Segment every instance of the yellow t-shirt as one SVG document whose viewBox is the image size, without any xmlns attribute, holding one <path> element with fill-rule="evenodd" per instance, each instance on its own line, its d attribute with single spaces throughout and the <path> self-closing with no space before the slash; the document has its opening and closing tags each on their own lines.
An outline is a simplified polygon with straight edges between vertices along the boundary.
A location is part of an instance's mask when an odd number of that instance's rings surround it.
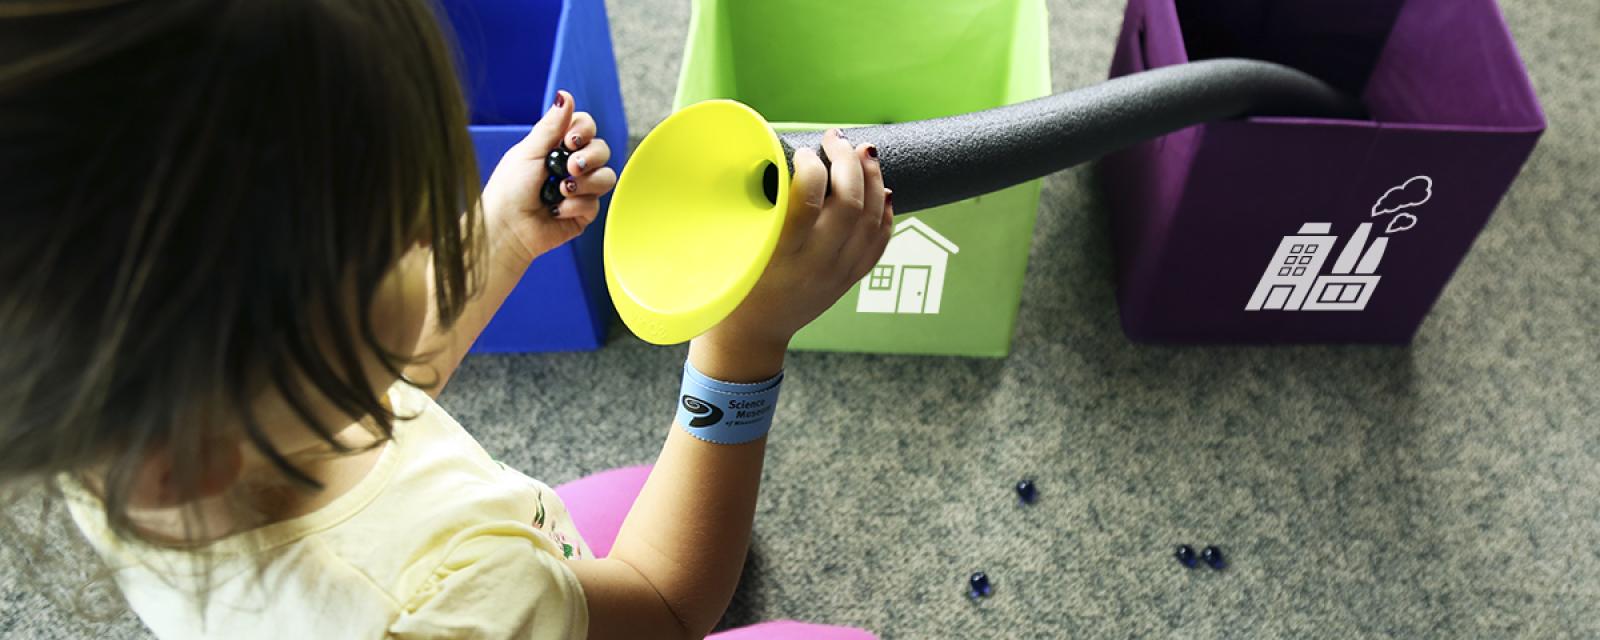
<svg viewBox="0 0 1600 640">
<path fill-rule="evenodd" d="M 592 556 L 553 489 L 497 462 L 426 394 L 401 382 L 388 395 L 401 419 L 395 424 L 394 437 L 364 480 L 319 511 L 219 540 L 200 550 L 214 560 L 202 613 L 194 552 L 165 549 L 117 539 L 108 530 L 98 498 L 65 481 L 71 517 L 112 569 L 117 583 L 132 609 L 159 638 L 308 638 L 480 638 L 581 639 L 587 635 L 588 611 L 580 585 L 562 558 Z"/>
</svg>

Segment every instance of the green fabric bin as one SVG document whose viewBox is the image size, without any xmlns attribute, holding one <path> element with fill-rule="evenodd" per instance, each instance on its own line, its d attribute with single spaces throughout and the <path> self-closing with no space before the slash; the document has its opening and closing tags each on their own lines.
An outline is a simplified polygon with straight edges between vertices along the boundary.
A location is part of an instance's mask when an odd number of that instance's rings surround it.
<svg viewBox="0 0 1600 640">
<path fill-rule="evenodd" d="M 727 98 L 747 103 L 769 119 L 778 131 L 882 124 L 965 113 L 1046 96 L 1051 93 L 1046 11 L 1044 0 L 885 0 L 868 3 L 824 0 L 695 0 L 674 110 L 708 99 Z M 1001 357 L 1009 352 L 1040 193 L 1038 180 L 965 201 L 897 217 L 894 235 L 882 262 L 834 306 L 796 336 L 792 346 L 798 349 Z"/>
</svg>

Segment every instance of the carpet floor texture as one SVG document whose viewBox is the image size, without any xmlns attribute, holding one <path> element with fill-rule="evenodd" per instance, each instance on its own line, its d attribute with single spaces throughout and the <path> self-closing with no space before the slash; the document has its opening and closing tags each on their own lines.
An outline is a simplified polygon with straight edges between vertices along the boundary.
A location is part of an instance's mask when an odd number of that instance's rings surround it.
<svg viewBox="0 0 1600 640">
<path fill-rule="evenodd" d="M 1599 16 L 1591 0 L 1505 0 L 1503 8 L 1549 119 L 1549 130 L 1409 347 L 1161 347 L 1132 344 L 1119 329 L 1107 213 L 1089 165 L 1046 178 L 1012 354 L 1002 360 L 795 352 L 767 460 L 749 565 L 727 625 L 786 618 L 863 627 L 888 638 L 1242 637 L 1600 638 L 1600 168 Z M 553 485 L 610 468 L 651 462 L 667 429 L 685 350 L 645 345 L 617 326 L 607 347 L 594 353 L 472 356 L 440 401 L 497 458 Z M 633 143 L 669 113 L 688 20 L 685 0 L 608 1 Z M 148 637 L 130 613 L 88 623 L 57 604 L 84 576 L 46 563 L 0 571 L 0 636 L 8 638 Z M 1052 80 L 1058 91 L 1103 80 L 1121 20 L 1121 0 L 1050 0 Z M 1185 570 L 1170 555 L 1177 543 L 1221 545 L 1232 563 L 1227 571 Z M 974 603 L 963 594 L 966 576 L 978 569 L 992 577 L 994 596 Z M 1021 508 L 1011 486 L 1024 476 L 1036 480 L 1038 503 Z M 18 576 L 43 571 L 49 590 Z"/>
</svg>

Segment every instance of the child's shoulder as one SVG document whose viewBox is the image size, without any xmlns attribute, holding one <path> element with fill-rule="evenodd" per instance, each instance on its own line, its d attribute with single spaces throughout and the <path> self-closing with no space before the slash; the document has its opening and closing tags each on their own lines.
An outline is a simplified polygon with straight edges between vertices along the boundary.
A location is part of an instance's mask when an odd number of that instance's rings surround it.
<svg viewBox="0 0 1600 640">
<path fill-rule="evenodd" d="M 551 488 L 495 461 L 476 440 L 423 391 L 399 383 L 387 393 L 397 417 L 393 435 L 366 476 L 345 493 L 315 512 L 225 538 L 197 549 L 179 550 L 120 540 L 111 535 L 93 495 L 74 482 L 64 486 L 75 522 L 116 572 L 132 606 L 160 635 L 183 638 L 196 618 L 171 614 L 192 609 L 200 585 L 181 579 L 204 561 L 208 572 L 205 620 L 210 629 L 282 629 L 273 619 L 304 616 L 299 609 L 337 593 L 339 620 L 303 621 L 319 633 L 335 627 L 357 635 L 400 627 L 423 632 L 442 619 L 458 619 L 465 609 L 486 626 L 519 611 L 568 629 L 585 627 L 586 613 L 576 578 L 561 560 L 589 555 L 565 507 Z M 260 578 L 269 578 L 273 586 L 270 601 L 261 601 Z M 529 619 L 507 619 L 506 625 L 528 625 Z M 360 622 L 363 630 L 345 627 Z"/>
</svg>

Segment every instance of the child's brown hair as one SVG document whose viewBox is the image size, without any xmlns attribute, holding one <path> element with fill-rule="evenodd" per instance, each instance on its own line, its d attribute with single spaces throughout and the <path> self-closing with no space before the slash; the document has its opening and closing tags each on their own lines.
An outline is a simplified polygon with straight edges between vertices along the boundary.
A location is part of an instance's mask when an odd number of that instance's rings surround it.
<svg viewBox="0 0 1600 640">
<path fill-rule="evenodd" d="M 103 496 L 112 529 L 128 535 L 127 490 L 142 460 L 159 446 L 172 454 L 177 479 L 192 473 L 215 424 L 193 418 L 231 412 L 237 437 L 252 443 L 289 477 L 316 484 L 270 444 L 249 406 L 265 390 L 281 394 L 314 432 L 338 450 L 331 433 L 344 424 L 323 424 L 306 407 L 327 403 L 354 420 L 368 415 L 386 437 L 394 417 L 360 363 L 374 352 L 395 377 L 413 354 L 389 353 L 374 333 L 371 303 L 375 290 L 402 253 L 421 242 L 431 246 L 436 313 L 447 326 L 472 294 L 478 176 L 466 127 L 466 111 L 436 10 L 424 0 L 0 0 L 0 381 L 0 484 L 92 467 L 106 469 Z"/>
</svg>

